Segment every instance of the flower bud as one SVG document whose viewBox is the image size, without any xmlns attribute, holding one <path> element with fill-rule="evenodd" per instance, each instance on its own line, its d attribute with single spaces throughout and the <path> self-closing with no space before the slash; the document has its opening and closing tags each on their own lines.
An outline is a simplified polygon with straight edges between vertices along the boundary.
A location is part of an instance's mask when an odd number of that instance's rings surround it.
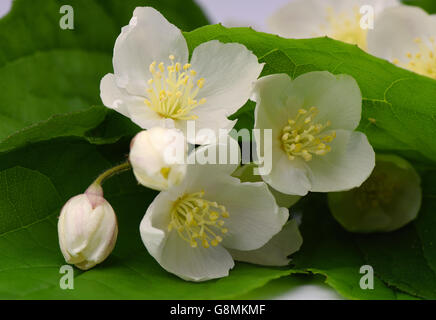
<svg viewBox="0 0 436 320">
<path fill-rule="evenodd" d="M 103 191 L 100 185 L 94 183 L 85 192 L 70 199 L 62 208 L 58 223 L 58 231 L 60 248 L 67 263 L 73 264 L 80 269 L 87 270 L 104 261 L 114 248 L 118 232 L 117 219 L 114 211 L 110 204 L 103 197 Z"/>
<path fill-rule="evenodd" d="M 416 218 L 420 210 L 422 199 L 422 193 L 420 177 L 411 164 L 405 160 L 395 155 L 385 155 L 377 154 L 376 159 L 376 166 L 370 177 L 359 187 L 344 192 L 328 193 L 328 202 L 330 210 L 337 221 L 347 230 L 351 232 L 367 233 L 376 232 L 388 232 L 396 230 L 404 226 Z"/>
<path fill-rule="evenodd" d="M 187 145 L 183 133 L 176 129 L 168 129 L 159 127 L 155 127 L 146 131 L 142 131 L 135 136 L 131 143 L 131 149 L 129 159 L 135 176 L 139 183 L 152 189 L 159 190 L 165 190 L 181 182 L 185 176 L 186 168 L 185 155 L 186 157 Z"/>
</svg>

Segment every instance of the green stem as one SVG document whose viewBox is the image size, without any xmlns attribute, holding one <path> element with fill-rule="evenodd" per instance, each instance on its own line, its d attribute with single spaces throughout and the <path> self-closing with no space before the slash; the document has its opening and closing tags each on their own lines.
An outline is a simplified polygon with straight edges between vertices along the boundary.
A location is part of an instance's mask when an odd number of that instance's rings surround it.
<svg viewBox="0 0 436 320">
<path fill-rule="evenodd" d="M 129 170 L 131 167 L 129 161 L 127 161 L 123 163 L 107 170 L 98 176 L 96 180 L 95 180 L 93 184 L 101 185 L 104 181 L 113 176 L 122 172 Z"/>
</svg>

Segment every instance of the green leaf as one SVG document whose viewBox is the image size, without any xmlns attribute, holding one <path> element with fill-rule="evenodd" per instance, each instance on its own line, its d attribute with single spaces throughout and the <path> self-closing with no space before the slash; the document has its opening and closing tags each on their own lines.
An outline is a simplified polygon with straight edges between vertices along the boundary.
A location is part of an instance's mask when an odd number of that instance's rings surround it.
<svg viewBox="0 0 436 320">
<path fill-rule="evenodd" d="M 388 62 L 374 57 L 364 52 L 357 47 L 327 38 L 305 39 L 298 40 L 281 38 L 277 36 L 257 32 L 247 28 L 226 28 L 220 25 L 212 25 L 203 27 L 185 34 L 189 47 L 191 51 L 202 42 L 215 39 L 225 42 L 238 42 L 243 44 L 257 55 L 260 61 L 266 63 L 263 75 L 274 73 L 287 73 L 293 78 L 310 71 L 321 70 L 326 70 L 336 74 L 348 74 L 354 77 L 360 86 L 363 97 L 363 107 L 362 118 L 359 129 L 366 133 L 372 145 L 378 150 L 398 153 L 409 159 L 430 162 L 436 161 L 436 143 L 428 137 L 436 136 L 436 80 L 415 74 L 406 70 L 399 68 Z"/>
<path fill-rule="evenodd" d="M 334 288 L 343 296 L 350 299 L 413 299 L 413 297 L 390 288 L 377 276 L 374 277 L 374 290 L 367 289 L 363 290 L 360 286 L 360 280 L 363 275 L 359 273 L 361 267 L 367 264 L 354 241 L 354 235 L 345 231 L 331 216 L 325 203 L 325 196 L 313 195 L 311 197 L 305 198 L 301 204 L 302 216 L 302 224 L 300 229 L 304 240 L 302 248 L 293 257 L 292 262 L 295 269 L 293 272 L 308 272 L 323 275 L 326 283 Z M 377 275 L 377 267 L 375 271 Z"/>
<path fill-rule="evenodd" d="M 207 23 L 206 18 L 195 3 L 190 0 L 179 1 L 169 0 L 77 0 L 70 1 L 58 0 L 37 0 L 33 1 L 15 0 L 10 13 L 0 21 L 0 102 L 0 141 L 16 131 L 40 121 L 44 121 L 53 115 L 81 110 L 90 106 L 101 105 L 99 87 L 101 78 L 107 73 L 112 72 L 112 58 L 113 46 L 122 26 L 127 25 L 133 13 L 134 8 L 138 6 L 152 6 L 161 11 L 169 20 L 185 30 L 189 30 Z M 62 16 L 60 9 L 63 4 L 71 5 L 74 10 L 74 30 L 64 30 L 60 28 L 59 22 Z"/>
<path fill-rule="evenodd" d="M 423 185 L 424 195 L 423 204 L 416 221 L 395 232 L 359 235 L 346 232 L 332 217 L 324 203 L 324 199 L 317 198 L 307 199 L 303 203 L 303 222 L 301 230 L 304 241 L 303 246 L 293 259 L 297 271 L 308 271 L 326 276 L 326 282 L 346 297 L 362 299 L 408 299 L 414 297 L 428 299 L 436 299 L 436 249 L 436 217 L 434 213 L 436 209 L 436 188 L 434 182 L 436 178 L 436 171 L 432 169 L 423 173 Z M 359 280 L 361 276 L 358 271 L 363 264 L 367 264 L 373 267 L 376 278 L 374 290 L 361 290 L 359 286 Z"/>
<path fill-rule="evenodd" d="M 130 172 L 114 177 L 104 187 L 106 199 L 110 202 L 117 214 L 119 223 L 119 236 L 114 252 L 104 263 L 86 273 L 74 268 L 74 290 L 60 290 L 59 283 L 61 276 L 59 269 L 65 262 L 58 246 L 57 231 L 57 217 L 62 206 L 68 198 L 84 191 L 93 179 L 104 169 L 121 161 L 126 150 L 126 140 L 113 145 L 92 145 L 82 140 L 61 138 L 47 142 L 36 143 L 0 156 L 0 240 L 0 299 L 7 299 L 209 299 L 221 299 L 239 296 L 262 286 L 270 280 L 289 275 L 291 271 L 287 268 L 266 268 L 239 263 L 227 278 L 201 283 L 193 283 L 181 280 L 163 270 L 147 252 L 140 238 L 139 225 L 146 209 L 157 193 L 138 185 Z"/>
<path fill-rule="evenodd" d="M 428 12 L 428 13 L 432 14 L 436 13 L 436 5 L 435 1 L 431 0 L 403 0 L 403 3 L 408 5 L 417 6 L 422 8 Z"/>
<path fill-rule="evenodd" d="M 99 144 L 115 142 L 124 136 L 131 137 L 140 129 L 128 119 L 104 107 L 92 107 L 85 110 L 52 116 L 48 120 L 42 121 L 16 132 L 0 142 L 0 152 L 4 152 L 18 148 L 30 143 L 50 140 L 51 139 L 63 137 L 82 137 L 93 143 Z"/>
</svg>

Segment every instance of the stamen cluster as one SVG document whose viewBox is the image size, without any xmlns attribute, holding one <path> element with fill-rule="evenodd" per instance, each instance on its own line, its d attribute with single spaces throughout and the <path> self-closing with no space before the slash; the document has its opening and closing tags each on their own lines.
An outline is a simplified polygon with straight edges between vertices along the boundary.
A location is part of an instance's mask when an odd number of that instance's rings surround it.
<svg viewBox="0 0 436 320">
<path fill-rule="evenodd" d="M 181 238 L 189 243 L 195 249 L 200 243 L 205 249 L 211 246 L 216 246 L 223 240 L 220 234 L 225 234 L 228 230 L 222 226 L 225 224 L 224 219 L 230 217 L 224 206 L 218 204 L 204 199 L 204 191 L 194 193 L 186 194 L 174 202 L 170 217 L 171 220 L 168 226 L 168 231 L 175 229 Z"/>
<path fill-rule="evenodd" d="M 155 60 L 150 64 L 149 68 L 152 78 L 148 80 L 147 97 L 144 101 L 147 106 L 164 118 L 170 118 L 176 120 L 194 120 L 198 118 L 197 116 L 190 112 L 207 101 L 205 99 L 196 100 L 199 91 L 204 85 L 205 79 L 201 78 L 196 81 L 195 80 L 197 74 L 195 70 L 191 69 L 191 65 L 188 63 L 182 66 L 179 62 L 175 62 L 175 55 L 169 55 L 171 64 L 165 68 L 163 61 L 158 64 Z"/>
</svg>

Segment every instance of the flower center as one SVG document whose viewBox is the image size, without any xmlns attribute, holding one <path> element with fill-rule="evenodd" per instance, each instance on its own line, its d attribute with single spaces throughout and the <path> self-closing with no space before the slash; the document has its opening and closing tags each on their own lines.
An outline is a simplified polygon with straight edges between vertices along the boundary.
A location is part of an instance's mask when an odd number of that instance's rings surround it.
<svg viewBox="0 0 436 320">
<path fill-rule="evenodd" d="M 358 191 L 356 195 L 356 202 L 359 208 L 364 209 L 375 208 L 381 205 L 385 205 L 391 202 L 393 198 L 395 191 L 395 186 L 389 178 L 387 174 L 383 172 L 374 171 L 370 178 L 362 184 Z"/>
<path fill-rule="evenodd" d="M 336 136 L 336 131 L 331 131 L 325 134 L 325 129 L 330 125 L 330 121 L 324 124 L 316 123 L 315 124 L 314 119 L 318 113 L 318 109 L 315 107 L 311 107 L 308 112 L 306 109 L 299 109 L 295 119 L 288 119 L 288 124 L 282 129 L 280 137 L 283 149 L 286 153 L 290 161 L 293 160 L 298 156 L 302 157 L 305 161 L 310 161 L 314 155 L 324 155 L 331 151 L 331 147 L 327 143 L 331 142 Z"/>
<path fill-rule="evenodd" d="M 401 63 L 398 59 L 394 59 L 393 63 L 410 70 L 416 73 L 430 77 L 436 79 L 436 43 L 434 38 L 431 38 L 429 42 L 425 42 L 418 38 L 414 40 L 419 45 L 419 51 L 415 54 L 407 53 L 408 63 Z"/>
<path fill-rule="evenodd" d="M 351 44 L 357 44 L 361 49 L 366 50 L 367 48 L 367 29 L 362 28 L 360 24 L 361 19 L 361 15 L 358 7 L 355 7 L 351 16 L 349 14 L 342 12 L 337 14 L 333 8 L 329 7 L 327 10 L 327 14 L 328 26 L 321 26 L 331 38 L 345 42 Z"/>
<path fill-rule="evenodd" d="M 148 80 L 147 97 L 144 101 L 147 106 L 162 117 L 177 120 L 193 120 L 199 118 L 190 112 L 197 107 L 205 103 L 206 99 L 202 98 L 199 101 L 195 99 L 199 91 L 203 86 L 205 81 L 202 77 L 195 82 L 196 72 L 192 69 L 189 63 L 182 66 L 179 62 L 174 62 L 174 56 L 170 55 L 171 64 L 165 68 L 164 62 L 157 64 L 155 60 L 150 64 L 149 69 L 153 77 Z"/>
<path fill-rule="evenodd" d="M 225 234 L 228 230 L 223 228 L 224 222 L 223 218 L 228 218 L 229 214 L 225 207 L 214 202 L 203 199 L 204 191 L 187 194 L 177 199 L 174 203 L 171 212 L 171 220 L 168 226 L 168 231 L 175 229 L 181 238 L 186 241 L 194 248 L 198 247 L 199 242 L 205 249 L 211 246 L 217 246 L 222 240 L 221 234 Z"/>
</svg>

